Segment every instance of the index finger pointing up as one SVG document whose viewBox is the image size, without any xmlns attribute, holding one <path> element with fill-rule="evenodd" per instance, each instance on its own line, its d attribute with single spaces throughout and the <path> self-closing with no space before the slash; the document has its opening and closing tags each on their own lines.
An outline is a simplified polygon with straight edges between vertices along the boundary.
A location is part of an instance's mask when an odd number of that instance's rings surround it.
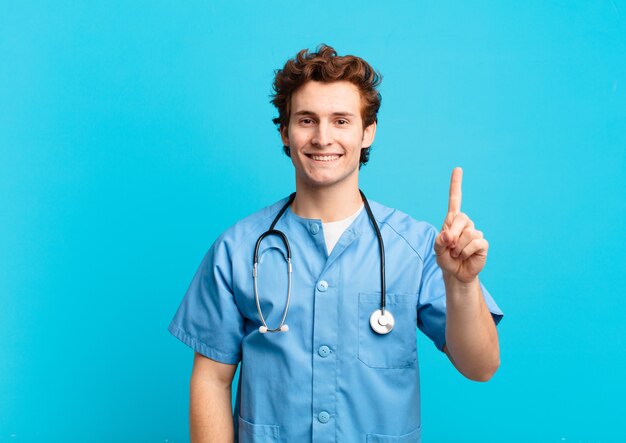
<svg viewBox="0 0 626 443">
<path fill-rule="evenodd" d="M 461 188 L 463 171 L 459 166 L 453 169 L 451 178 L 450 187 L 449 197 L 448 212 L 456 215 L 456 214 L 460 213 L 461 208 L 462 192 Z"/>
</svg>

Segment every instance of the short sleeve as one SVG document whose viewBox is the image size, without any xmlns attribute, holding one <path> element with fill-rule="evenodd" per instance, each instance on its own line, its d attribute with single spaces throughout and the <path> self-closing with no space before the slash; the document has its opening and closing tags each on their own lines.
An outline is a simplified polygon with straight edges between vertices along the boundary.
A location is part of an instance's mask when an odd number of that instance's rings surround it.
<svg viewBox="0 0 626 443">
<path fill-rule="evenodd" d="M 168 328 L 173 335 L 199 353 L 213 360 L 229 364 L 237 364 L 241 358 L 241 346 L 243 335 L 243 318 L 236 305 L 232 288 L 231 260 L 224 242 L 220 237 L 213 245 L 204 257 L 181 303 Z"/>
<path fill-rule="evenodd" d="M 445 343 L 446 309 L 446 298 L 442 272 L 436 261 L 434 250 L 434 242 L 438 231 L 433 228 L 427 234 L 427 245 L 424 251 L 424 263 L 417 307 L 417 324 L 420 330 L 432 340 L 438 349 L 442 351 Z M 481 281 L 480 285 L 487 306 L 497 326 L 504 315 Z"/>
</svg>

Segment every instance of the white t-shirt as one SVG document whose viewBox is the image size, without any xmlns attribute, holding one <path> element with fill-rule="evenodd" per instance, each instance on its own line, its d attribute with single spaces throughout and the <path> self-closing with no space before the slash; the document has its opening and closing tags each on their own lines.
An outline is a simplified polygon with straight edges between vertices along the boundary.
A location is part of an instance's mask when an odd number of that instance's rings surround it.
<svg viewBox="0 0 626 443">
<path fill-rule="evenodd" d="M 352 215 L 345 219 L 333 222 L 322 223 L 325 241 L 326 242 L 327 250 L 328 255 L 330 255 L 332 250 L 343 233 L 357 217 L 363 209 L 364 205 L 362 204 L 360 208 Z"/>
</svg>

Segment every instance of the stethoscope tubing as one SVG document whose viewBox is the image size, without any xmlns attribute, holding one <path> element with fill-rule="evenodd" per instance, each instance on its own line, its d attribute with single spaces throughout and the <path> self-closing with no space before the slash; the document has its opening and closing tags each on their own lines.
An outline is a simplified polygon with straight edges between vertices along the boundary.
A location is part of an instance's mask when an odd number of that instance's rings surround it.
<svg viewBox="0 0 626 443">
<path fill-rule="evenodd" d="M 291 249 L 287 237 L 282 231 L 275 229 L 275 225 L 294 200 L 296 193 L 292 193 L 287 202 L 278 213 L 272 223 L 268 231 L 265 232 L 258 238 L 255 246 L 253 264 L 253 274 L 255 301 L 262 325 L 259 329 L 260 333 L 286 331 L 289 329 L 285 322 L 290 304 L 292 283 Z M 269 329 L 261 310 L 258 292 L 258 254 L 261 243 L 264 238 L 271 235 L 275 235 L 281 238 L 286 250 L 286 256 L 283 254 L 288 266 L 288 287 L 287 300 L 281 321 L 277 328 Z M 385 256 L 384 245 L 381 233 L 368 201 L 363 192 L 359 190 L 366 212 L 376 234 L 379 246 L 380 262 L 381 302 L 380 309 L 373 312 L 370 318 L 370 323 L 373 330 L 379 334 L 387 334 L 393 329 L 394 321 L 393 317 L 390 312 L 386 312 L 386 291 L 385 268 Z"/>
<path fill-rule="evenodd" d="M 383 317 L 385 313 L 386 303 L 386 299 L 385 258 L 384 243 L 380 231 L 370 207 L 368 201 L 363 192 L 359 189 L 366 210 L 370 221 L 374 229 L 377 236 L 379 246 L 380 254 L 380 270 L 381 292 L 381 310 Z"/>
<path fill-rule="evenodd" d="M 262 234 L 258 239 L 256 244 L 254 254 L 253 275 L 255 299 L 258 312 L 264 328 L 265 328 L 264 332 L 273 332 L 284 331 L 285 322 L 290 304 L 292 280 L 291 249 L 286 235 L 282 232 L 273 228 L 276 223 L 277 219 L 272 224 L 271 229 Z M 281 321 L 278 327 L 273 329 L 268 328 L 260 306 L 260 303 L 258 293 L 258 286 L 257 282 L 258 278 L 258 252 L 262 241 L 266 236 L 275 235 L 279 236 L 282 240 L 286 249 L 287 253 L 286 259 L 288 267 L 288 283 L 287 300 Z M 285 206 L 279 215 L 281 215 L 286 208 Z"/>
</svg>

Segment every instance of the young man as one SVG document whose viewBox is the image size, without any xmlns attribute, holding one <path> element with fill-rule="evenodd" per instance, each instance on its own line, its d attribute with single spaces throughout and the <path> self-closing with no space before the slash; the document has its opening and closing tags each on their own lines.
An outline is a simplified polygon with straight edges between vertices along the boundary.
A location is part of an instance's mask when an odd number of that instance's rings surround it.
<svg viewBox="0 0 626 443">
<path fill-rule="evenodd" d="M 380 98 L 376 88 L 381 80 L 368 63 L 358 57 L 337 55 L 333 48 L 321 45 L 315 54 L 304 50 L 277 72 L 274 84 L 279 129 L 286 153 L 291 157 L 295 169 L 296 187 L 295 199 L 286 198 L 238 222 L 217 239 L 202 262 L 168 330 L 196 351 L 191 382 L 190 421 L 192 442 L 398 442 L 420 442 L 421 431 L 416 332 L 418 326 L 468 379 L 487 381 L 499 366 L 498 338 L 495 326 L 503 314 L 477 278 L 486 261 L 488 243 L 461 209 L 461 169 L 452 172 L 448 211 L 441 232 L 400 212 L 366 200 L 358 190 L 359 166 L 367 161 L 375 136 Z M 234 416 L 231 412 L 231 384 L 237 363 L 242 362 Z"/>
</svg>

